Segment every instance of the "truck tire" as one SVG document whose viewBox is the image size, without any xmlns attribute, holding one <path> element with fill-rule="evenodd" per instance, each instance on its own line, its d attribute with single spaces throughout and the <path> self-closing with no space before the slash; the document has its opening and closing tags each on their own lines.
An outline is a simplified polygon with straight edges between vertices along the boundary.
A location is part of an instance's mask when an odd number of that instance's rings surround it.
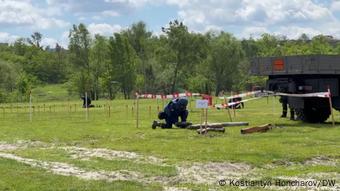
<svg viewBox="0 0 340 191">
<path fill-rule="evenodd" d="M 305 108 L 301 109 L 296 109 L 296 114 L 299 120 L 300 120 L 311 123 L 321 123 L 327 120 L 330 114 L 330 111 L 328 102 L 327 101 L 329 100 L 321 99 L 315 99 L 311 100 L 306 100 L 305 103 Z"/>
</svg>

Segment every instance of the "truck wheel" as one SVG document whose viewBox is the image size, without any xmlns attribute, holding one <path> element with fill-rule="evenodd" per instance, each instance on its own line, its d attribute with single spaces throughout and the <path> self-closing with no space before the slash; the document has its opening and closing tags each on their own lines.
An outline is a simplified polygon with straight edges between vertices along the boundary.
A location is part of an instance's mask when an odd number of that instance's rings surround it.
<svg viewBox="0 0 340 191">
<path fill-rule="evenodd" d="M 321 123 L 327 120 L 330 114 L 329 108 L 325 107 L 321 107 L 318 105 L 314 105 L 310 103 L 310 104 L 306 105 L 309 106 L 302 109 L 297 109 L 296 112 L 297 117 L 301 120 L 310 123 Z"/>
<path fill-rule="evenodd" d="M 304 112 L 304 121 L 312 123 L 321 123 L 327 120 L 330 114 L 330 112 L 328 108 L 317 108 L 314 107 L 310 108 L 305 108 L 303 114 Z"/>
</svg>

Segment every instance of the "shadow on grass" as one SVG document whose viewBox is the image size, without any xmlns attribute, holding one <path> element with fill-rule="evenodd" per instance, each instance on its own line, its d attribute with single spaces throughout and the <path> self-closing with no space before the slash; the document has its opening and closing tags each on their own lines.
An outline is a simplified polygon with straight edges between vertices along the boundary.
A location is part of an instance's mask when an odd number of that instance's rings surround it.
<svg viewBox="0 0 340 191">
<path fill-rule="evenodd" d="M 318 128 L 327 128 L 332 127 L 332 122 L 315 123 L 309 123 L 301 121 L 296 121 L 296 123 L 276 123 L 275 125 L 279 127 L 297 127 L 297 128 L 301 127 Z M 335 122 L 335 125 L 340 125 L 340 122 Z"/>
</svg>

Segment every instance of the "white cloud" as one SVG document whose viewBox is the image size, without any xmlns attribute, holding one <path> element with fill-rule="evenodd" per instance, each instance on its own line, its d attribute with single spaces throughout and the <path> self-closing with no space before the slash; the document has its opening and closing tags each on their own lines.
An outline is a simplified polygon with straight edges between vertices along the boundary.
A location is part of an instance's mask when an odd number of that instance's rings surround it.
<svg viewBox="0 0 340 191">
<path fill-rule="evenodd" d="M 121 15 L 116 11 L 110 10 L 106 10 L 108 11 L 103 11 L 101 14 L 101 15 L 109 17 L 116 17 Z"/>
<path fill-rule="evenodd" d="M 9 33 L 4 32 L 0 32 L 0 43 L 12 43 L 20 37 L 18 36 L 9 34 Z"/>
<path fill-rule="evenodd" d="M 334 11 L 340 11 L 340 1 L 333 1 L 330 7 L 331 10 Z"/>
<path fill-rule="evenodd" d="M 0 7 L 0 25 L 11 26 L 29 26 L 33 28 L 40 29 L 45 29 L 55 27 L 65 27 L 69 25 L 69 23 L 59 19 L 46 17 L 45 15 L 41 14 L 43 11 L 35 7 L 28 1 L 5 0 L 1 0 Z"/>
<path fill-rule="evenodd" d="M 166 0 L 166 3 L 170 5 L 176 5 L 180 7 L 182 7 L 186 6 L 190 4 L 190 1 L 188 0 Z"/>
<path fill-rule="evenodd" d="M 59 44 L 57 40 L 53 38 L 42 38 L 41 43 L 41 45 L 45 47 L 48 46 L 51 48 L 54 48 L 56 45 L 57 42 Z"/>
<path fill-rule="evenodd" d="M 97 24 L 93 23 L 92 23 L 87 27 L 89 31 L 92 35 L 98 34 L 106 36 L 110 36 L 114 33 L 116 32 L 120 32 L 122 29 L 123 28 L 119 25 L 110 25 L 106 23 Z"/>
<path fill-rule="evenodd" d="M 262 1 L 246 0 L 194 0 L 189 2 L 185 0 L 167 0 L 166 3 L 177 5 L 179 8 L 178 14 L 180 19 L 188 26 L 196 31 L 205 31 L 206 26 L 217 26 L 227 31 L 231 28 L 241 30 L 245 34 L 250 34 L 250 29 L 254 29 L 266 31 L 271 31 L 267 29 L 277 28 L 280 26 L 293 26 L 298 25 L 302 28 L 311 28 L 310 26 L 314 25 L 314 27 L 326 22 L 332 22 L 336 20 L 330 8 L 321 3 L 317 3 L 312 0 L 297 0 L 293 1 L 271 0 L 260 0 Z M 250 25 L 253 28 L 249 28 Z"/>
<path fill-rule="evenodd" d="M 139 8 L 145 5 L 146 3 L 153 2 L 153 0 L 81 0 L 83 1 L 75 0 L 47 0 L 47 4 L 51 7 L 59 7 L 61 10 L 70 11 L 76 14 L 96 13 L 100 13 L 105 12 L 112 15 L 113 12 L 128 12 L 134 9 Z"/>
<path fill-rule="evenodd" d="M 68 48 L 69 40 L 69 31 L 64 31 L 61 37 L 58 41 L 58 44 L 64 48 L 66 49 Z"/>
</svg>

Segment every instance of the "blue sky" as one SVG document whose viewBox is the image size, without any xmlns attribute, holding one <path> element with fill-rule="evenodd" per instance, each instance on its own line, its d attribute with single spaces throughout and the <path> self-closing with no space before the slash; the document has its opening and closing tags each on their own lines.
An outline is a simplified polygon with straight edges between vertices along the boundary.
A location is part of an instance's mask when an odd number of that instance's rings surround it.
<svg viewBox="0 0 340 191">
<path fill-rule="evenodd" d="M 161 27 L 166 26 L 169 21 L 176 19 L 184 22 L 191 31 L 198 32 L 217 31 L 221 30 L 232 33 L 238 38 L 247 38 L 252 37 L 256 38 L 264 32 L 277 35 L 284 35 L 290 38 L 296 38 L 304 32 L 311 37 L 319 34 L 332 35 L 340 39 L 340 0 L 291 0 L 287 1 L 279 0 L 0 0 L 0 42 L 12 42 L 19 37 L 29 37 L 32 33 L 37 31 L 43 34 L 43 45 L 53 45 L 57 42 L 66 47 L 68 43 L 68 32 L 73 24 L 85 23 L 92 34 L 110 35 L 125 29 L 135 22 L 142 20 L 147 24 L 148 29 L 157 35 L 161 33 Z"/>
</svg>

